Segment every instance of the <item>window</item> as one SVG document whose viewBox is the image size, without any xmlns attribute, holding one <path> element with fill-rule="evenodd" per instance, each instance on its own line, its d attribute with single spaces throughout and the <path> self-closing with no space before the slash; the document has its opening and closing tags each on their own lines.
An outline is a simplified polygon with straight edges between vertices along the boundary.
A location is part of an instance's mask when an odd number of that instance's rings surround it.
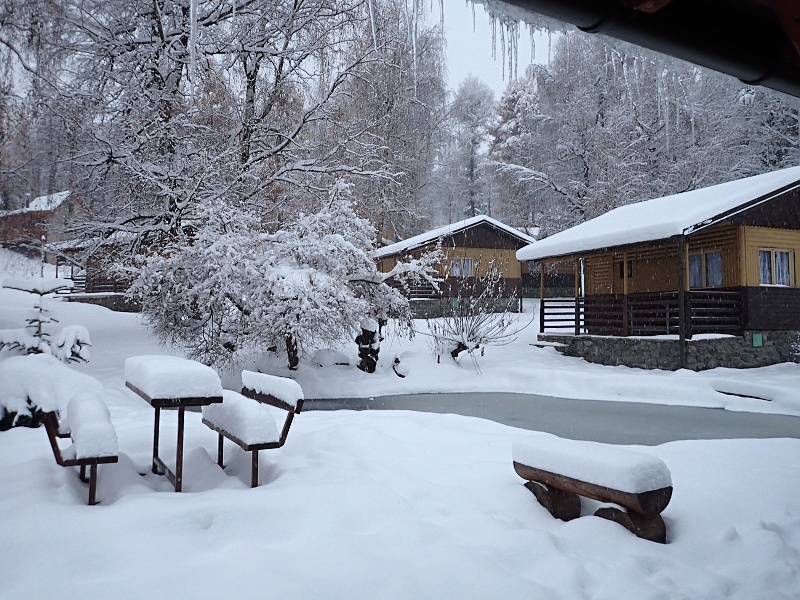
<svg viewBox="0 0 800 600">
<path fill-rule="evenodd" d="M 723 281 L 722 262 L 722 253 L 718 251 L 716 252 L 710 252 L 705 254 L 705 260 L 706 274 L 705 283 L 707 287 L 714 287 L 721 286 Z"/>
<path fill-rule="evenodd" d="M 471 277 L 473 274 L 473 260 L 470 258 L 452 258 L 451 263 L 450 276 L 455 277 Z"/>
<path fill-rule="evenodd" d="M 699 254 L 689 255 L 689 272 L 690 288 L 698 288 L 703 286 L 703 268 L 702 255 Z"/>
<path fill-rule="evenodd" d="M 793 252 L 788 250 L 760 249 L 758 255 L 760 285 L 768 285 L 791 286 L 791 265 L 793 261 Z"/>
<path fill-rule="evenodd" d="M 693 254 L 689 256 L 689 282 L 690 288 L 717 287 L 722 286 L 723 282 L 722 251 L 714 251 L 697 254 Z"/>
</svg>

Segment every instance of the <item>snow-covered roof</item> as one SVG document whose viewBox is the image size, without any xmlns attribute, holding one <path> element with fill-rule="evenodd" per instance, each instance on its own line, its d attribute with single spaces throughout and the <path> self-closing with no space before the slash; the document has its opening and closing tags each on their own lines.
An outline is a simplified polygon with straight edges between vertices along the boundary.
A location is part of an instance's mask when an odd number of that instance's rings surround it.
<svg viewBox="0 0 800 600">
<path fill-rule="evenodd" d="M 527 246 L 517 251 L 517 260 L 533 260 L 650 241 L 666 239 L 676 235 L 688 234 L 701 226 L 709 225 L 738 208 L 746 209 L 748 204 L 756 200 L 769 199 L 771 194 L 794 184 L 800 185 L 800 166 L 781 170 L 691 191 L 620 207 L 598 217 Z"/>
<path fill-rule="evenodd" d="M 536 241 L 534 238 L 486 215 L 479 215 L 432 230 L 393 244 L 388 245 L 377 250 L 373 256 L 380 258 L 409 251 L 439 239 L 459 232 L 478 225 L 486 223 L 515 237 L 525 242 L 532 243 Z"/>
<path fill-rule="evenodd" d="M 10 211 L 0 212 L 0 215 L 5 215 L 18 214 L 27 212 L 46 211 L 54 210 L 64 202 L 70 195 L 71 191 L 64 191 L 56 193 L 37 197 L 25 208 Z"/>
</svg>

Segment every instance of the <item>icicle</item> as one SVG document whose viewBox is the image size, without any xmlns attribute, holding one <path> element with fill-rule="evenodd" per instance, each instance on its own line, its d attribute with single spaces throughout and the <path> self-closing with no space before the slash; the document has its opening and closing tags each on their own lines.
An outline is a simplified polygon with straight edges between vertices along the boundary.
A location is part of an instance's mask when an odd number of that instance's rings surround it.
<svg viewBox="0 0 800 600">
<path fill-rule="evenodd" d="M 190 0 L 190 56 L 189 75 L 191 87 L 190 98 L 194 101 L 195 88 L 196 82 L 196 49 L 197 27 L 197 0 Z"/>
<path fill-rule="evenodd" d="M 417 98 L 417 40 L 418 18 L 418 0 L 412 0 L 413 4 L 413 23 L 412 40 L 413 62 L 414 88 L 414 98 Z"/>
<path fill-rule="evenodd" d="M 534 63 L 536 56 L 536 51 L 535 36 L 536 30 L 529 23 L 527 26 L 529 32 L 531 49 L 530 63 Z"/>
<path fill-rule="evenodd" d="M 369 0 L 368 2 L 371 28 L 373 39 L 374 50 L 377 52 L 377 39 L 375 22 L 374 11 L 373 0 Z"/>
<path fill-rule="evenodd" d="M 505 80 L 505 60 L 506 52 L 505 31 L 505 27 L 500 27 L 501 41 L 501 53 L 502 75 L 502 79 Z"/>
</svg>

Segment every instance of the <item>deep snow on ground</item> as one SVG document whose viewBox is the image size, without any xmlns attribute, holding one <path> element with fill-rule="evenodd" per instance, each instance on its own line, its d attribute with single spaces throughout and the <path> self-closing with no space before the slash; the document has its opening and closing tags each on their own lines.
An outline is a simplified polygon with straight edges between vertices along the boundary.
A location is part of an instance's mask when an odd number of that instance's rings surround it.
<svg viewBox="0 0 800 600">
<path fill-rule="evenodd" d="M 618 525 L 589 516 L 567 523 L 554 520 L 522 485 L 511 464 L 511 444 L 531 432 L 475 418 L 404 411 L 304 412 L 297 417 L 285 447 L 261 453 L 261 488 L 249 489 L 249 456 L 228 442 L 226 470 L 215 465 L 217 435 L 201 423 L 199 413 L 187 413 L 185 493 L 175 494 L 166 479 L 149 472 L 154 411 L 124 386 L 123 363 L 128 356 L 179 352 L 159 347 L 137 316 L 76 303 L 60 303 L 61 324 L 87 325 L 93 340 L 91 363 L 77 368 L 101 380 L 119 441 L 120 463 L 100 466 L 98 506 L 86 506 L 87 489 L 74 470 L 57 466 L 43 429 L 13 429 L 0 436 L 0 599 L 59 598 L 449 598 L 644 599 L 800 598 L 800 439 L 687 441 L 631 449 L 661 458 L 670 469 L 675 492 L 664 514 L 670 543 L 661 545 L 638 539 Z M 412 343 L 385 339 L 379 372 L 369 376 L 352 367 L 316 367 L 305 361 L 295 375 L 307 397 L 357 396 L 424 391 L 474 389 L 533 392 L 575 397 L 725 406 L 732 409 L 797 413 L 798 364 L 743 372 L 719 369 L 702 374 L 653 372 L 592 365 L 527 345 L 536 332 L 525 330 L 516 344 L 487 350 L 477 373 L 471 361 L 435 363 L 422 336 Z M 19 327 L 33 296 L 0 289 L 0 327 Z M 716 379 L 769 389 L 773 402 L 727 397 L 712 390 Z M 162 457 L 173 456 L 176 413 L 163 412 Z M 410 365 L 409 377 L 400 380 L 388 367 L 396 352 Z M 355 346 L 341 349 L 354 358 Z M 276 360 L 275 372 L 287 374 Z"/>
</svg>

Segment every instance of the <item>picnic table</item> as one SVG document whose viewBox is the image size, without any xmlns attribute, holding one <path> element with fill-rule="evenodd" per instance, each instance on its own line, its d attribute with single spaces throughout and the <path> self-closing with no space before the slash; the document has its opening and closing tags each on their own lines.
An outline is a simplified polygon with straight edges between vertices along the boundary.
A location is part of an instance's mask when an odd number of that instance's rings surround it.
<svg viewBox="0 0 800 600">
<path fill-rule="evenodd" d="M 183 475 L 184 433 L 185 413 L 186 407 L 200 407 L 223 402 L 223 392 L 220 378 L 213 369 L 196 361 L 172 356 L 147 355 L 128 358 L 125 363 L 126 386 L 151 405 L 155 409 L 154 417 L 152 469 L 153 473 L 165 475 L 179 493 L 182 489 Z M 174 473 L 159 456 L 160 420 L 161 408 L 178 408 L 177 440 L 175 470 Z"/>
</svg>

